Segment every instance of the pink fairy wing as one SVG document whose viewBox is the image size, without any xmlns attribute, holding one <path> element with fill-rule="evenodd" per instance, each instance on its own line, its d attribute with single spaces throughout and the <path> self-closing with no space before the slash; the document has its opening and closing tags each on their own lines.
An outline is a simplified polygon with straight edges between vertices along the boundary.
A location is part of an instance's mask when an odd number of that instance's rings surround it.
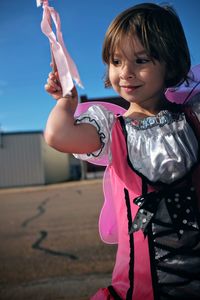
<svg viewBox="0 0 200 300">
<path fill-rule="evenodd" d="M 99 219 L 99 230 L 100 236 L 103 242 L 110 244 L 114 244 L 118 243 L 118 231 L 117 222 L 114 204 L 113 201 L 114 198 L 112 189 L 111 178 L 110 166 L 107 166 L 107 167 L 104 173 L 103 184 L 104 200 L 104 204 L 101 211 Z"/>
<path fill-rule="evenodd" d="M 126 110 L 120 106 L 117 105 L 112 103 L 100 101 L 90 101 L 86 102 L 78 104 L 75 114 L 75 117 L 77 117 L 84 113 L 85 112 L 93 105 L 99 105 L 103 106 L 108 110 L 112 112 L 116 115 L 118 114 L 122 115 L 124 114 Z M 100 158 L 96 159 L 90 159 L 90 161 L 89 162 L 96 165 L 106 166 L 110 163 L 109 162 L 107 155 L 105 155 Z"/>
<path fill-rule="evenodd" d="M 195 66 L 194 66 L 189 73 L 189 77 L 192 78 L 188 80 L 188 84 L 187 82 L 184 82 L 183 84 L 176 88 L 168 88 L 165 94 L 168 100 L 172 102 L 174 102 L 178 104 L 182 104 L 185 103 L 198 93 L 200 93 L 200 64 Z"/>
<path fill-rule="evenodd" d="M 122 107 L 118 105 L 112 103 L 100 101 L 87 101 L 89 102 L 80 103 L 77 108 L 75 114 L 76 117 L 83 113 L 87 111 L 89 107 L 91 107 L 93 105 L 101 105 L 105 107 L 108 110 L 112 112 L 116 115 L 118 114 L 122 115 L 124 114 L 126 110 Z"/>
<path fill-rule="evenodd" d="M 111 244 L 116 244 L 118 241 L 118 234 L 117 223 L 114 204 L 113 201 L 114 198 L 112 189 L 111 178 L 111 168 L 109 164 L 108 157 L 106 156 L 100 159 L 96 160 L 90 160 L 90 164 L 91 163 L 99 165 L 107 166 L 104 173 L 103 181 L 104 203 L 100 214 L 99 221 L 99 231 L 101 239 L 106 243 Z M 75 117 L 77 117 L 88 110 L 89 107 L 93 105 L 101 105 L 116 115 L 118 114 L 123 115 L 126 110 L 118 105 L 107 102 L 95 101 L 91 101 L 79 104 L 75 113 Z"/>
</svg>

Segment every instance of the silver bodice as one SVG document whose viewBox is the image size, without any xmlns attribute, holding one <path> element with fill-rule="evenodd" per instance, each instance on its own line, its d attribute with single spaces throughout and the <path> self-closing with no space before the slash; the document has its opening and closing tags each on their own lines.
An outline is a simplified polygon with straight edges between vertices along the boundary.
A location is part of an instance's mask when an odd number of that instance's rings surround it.
<svg viewBox="0 0 200 300">
<path fill-rule="evenodd" d="M 140 120 L 132 120 L 128 118 L 124 118 L 127 135 L 127 145 L 129 158 L 134 168 L 135 169 L 144 175 L 150 180 L 154 182 L 159 181 L 166 183 L 170 183 L 184 176 L 191 168 L 198 159 L 198 142 L 192 129 L 186 120 L 184 113 L 173 113 L 169 111 L 161 111 L 158 115 L 151 117 L 147 117 Z M 98 106 L 94 105 L 89 108 L 87 112 L 78 117 L 77 123 L 85 122 L 93 125 L 98 129 L 103 147 L 101 150 L 90 154 L 74 155 L 78 158 L 86 160 L 98 160 L 102 156 L 108 155 L 110 163 L 112 160 L 112 155 L 110 147 L 112 140 L 112 129 L 115 122 L 116 118 L 112 112 L 108 111 L 102 106 Z M 200 105 L 195 102 L 194 106 L 196 114 L 200 119 Z"/>
</svg>

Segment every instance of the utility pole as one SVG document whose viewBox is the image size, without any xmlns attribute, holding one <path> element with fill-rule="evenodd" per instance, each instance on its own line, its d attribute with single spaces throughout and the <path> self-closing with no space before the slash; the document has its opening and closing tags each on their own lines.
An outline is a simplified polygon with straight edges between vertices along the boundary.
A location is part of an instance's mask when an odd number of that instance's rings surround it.
<svg viewBox="0 0 200 300">
<path fill-rule="evenodd" d="M 83 180 L 87 179 L 87 165 L 86 161 L 80 160 L 81 170 L 81 180 Z"/>
</svg>

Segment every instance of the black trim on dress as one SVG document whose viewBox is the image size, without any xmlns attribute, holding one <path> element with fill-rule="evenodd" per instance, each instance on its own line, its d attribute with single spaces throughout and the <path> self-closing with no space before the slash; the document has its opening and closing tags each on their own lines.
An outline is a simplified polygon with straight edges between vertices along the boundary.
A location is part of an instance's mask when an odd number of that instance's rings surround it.
<svg viewBox="0 0 200 300">
<path fill-rule="evenodd" d="M 123 300 L 117 293 L 112 285 L 110 285 L 109 287 L 108 285 L 108 290 L 113 298 L 115 299 L 113 300 Z"/>
<path fill-rule="evenodd" d="M 130 252 L 129 272 L 129 278 L 130 286 L 127 292 L 126 296 L 126 300 L 131 300 L 132 298 L 134 286 L 134 239 L 133 234 L 132 232 L 129 236 Z M 132 217 L 131 210 L 130 199 L 128 191 L 125 187 L 124 190 L 125 198 L 127 210 L 128 226 L 128 232 L 130 231 L 132 224 Z"/>
</svg>

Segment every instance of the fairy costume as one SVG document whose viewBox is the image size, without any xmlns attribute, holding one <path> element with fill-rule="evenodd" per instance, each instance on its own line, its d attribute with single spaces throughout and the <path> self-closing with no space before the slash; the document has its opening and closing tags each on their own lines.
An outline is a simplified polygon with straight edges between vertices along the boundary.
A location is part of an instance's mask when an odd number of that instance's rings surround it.
<svg viewBox="0 0 200 300">
<path fill-rule="evenodd" d="M 199 239 L 199 216 L 196 195 L 190 175 L 191 171 L 198 162 L 198 141 L 183 112 L 177 111 L 164 111 L 155 117 L 132 121 L 122 117 L 118 117 L 101 107 L 96 106 L 89 109 L 87 113 L 78 118 L 77 123 L 86 122 L 93 124 L 97 128 L 101 141 L 102 148 L 95 153 L 80 156 L 80 158 L 98 162 L 101 157 L 105 161 L 107 156 L 108 165 L 104 178 L 104 189 L 106 200 L 100 216 L 100 232 L 103 240 L 110 243 L 118 243 L 118 249 L 115 267 L 113 272 L 112 285 L 106 289 L 101 289 L 92 299 L 133 299 L 138 300 L 149 299 L 198 299 L 200 291 L 199 277 L 200 269 L 199 255 L 200 250 Z M 43 14 L 42 29 L 45 34 L 49 38 L 52 52 L 54 68 L 58 72 L 64 96 L 70 93 L 73 86 L 73 78 L 80 84 L 79 76 L 73 63 L 64 46 L 58 15 L 53 8 L 48 7 L 48 0 L 36 0 L 39 5 L 43 3 L 44 12 Z M 56 36 L 53 32 L 50 21 L 51 16 L 56 26 Z M 199 115 L 199 107 L 195 112 Z M 166 187 L 170 188 L 170 193 Z"/>
<path fill-rule="evenodd" d="M 77 119 L 77 123 L 85 122 L 92 124 L 96 127 L 100 137 L 102 147 L 98 152 L 82 155 L 75 155 L 79 158 L 94 162 L 100 160 L 106 156 L 109 162 L 104 175 L 104 188 L 105 202 L 100 216 L 99 225 L 101 238 L 108 243 L 118 243 L 117 256 L 112 278 L 112 285 L 108 288 L 99 290 L 92 299 L 132 299 L 141 300 L 146 299 L 150 300 L 157 299 L 199 299 L 200 289 L 200 221 L 196 193 L 191 174 L 198 164 L 199 158 L 198 138 L 190 123 L 185 112 L 178 105 L 172 105 L 170 110 L 160 112 L 157 116 L 147 117 L 141 120 L 132 120 L 114 114 L 101 106 L 92 106 Z M 200 120 L 200 103 L 197 95 L 189 104 L 196 117 Z"/>
</svg>

